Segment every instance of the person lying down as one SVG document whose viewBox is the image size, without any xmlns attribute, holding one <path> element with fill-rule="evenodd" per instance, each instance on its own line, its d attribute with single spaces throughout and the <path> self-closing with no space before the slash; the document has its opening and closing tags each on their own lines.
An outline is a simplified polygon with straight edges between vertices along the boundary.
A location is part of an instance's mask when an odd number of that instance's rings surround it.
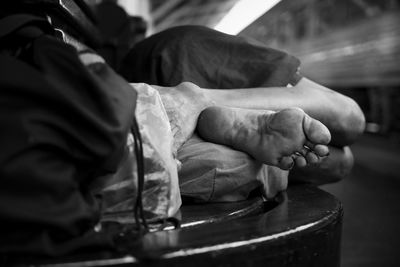
<svg viewBox="0 0 400 267">
<path fill-rule="evenodd" d="M 257 162 L 273 167 L 277 167 L 282 170 L 291 170 L 294 166 L 301 167 L 312 165 L 316 166 L 320 164 L 323 158 L 329 155 L 329 144 L 331 139 L 331 135 L 327 127 L 319 121 L 310 117 L 300 108 L 295 107 L 283 109 L 279 111 L 251 109 L 217 105 L 215 101 L 206 96 L 199 87 L 192 83 L 185 82 L 175 87 L 165 88 L 154 86 L 131 84 L 139 92 L 139 99 L 143 93 L 150 95 L 159 94 L 163 106 L 166 110 L 173 135 L 173 154 L 176 154 L 195 133 L 199 134 L 197 138 L 206 142 L 226 146 L 233 150 L 244 152 Z M 269 188 L 269 191 L 279 191 L 283 188 Z M 280 177 L 282 183 L 286 184 L 285 177 Z M 273 195 L 265 193 L 266 196 L 272 197 Z M 146 104 L 139 101 L 139 105 Z"/>
<path fill-rule="evenodd" d="M 364 115 L 355 101 L 303 77 L 299 72 L 300 61 L 284 52 L 272 49 L 251 39 L 228 35 L 200 26 L 183 26 L 170 29 L 154 35 L 135 45 L 123 62 L 120 72 L 131 83 L 141 82 L 149 85 L 159 93 L 171 124 L 174 137 L 174 151 L 182 164 L 179 173 L 180 192 L 184 196 L 200 201 L 236 201 L 246 199 L 251 191 L 262 186 L 264 195 L 268 198 L 274 197 L 276 193 L 285 189 L 289 180 L 320 184 L 340 180 L 348 174 L 354 161 L 349 147 L 364 130 Z"/>
<path fill-rule="evenodd" d="M 120 224 L 101 224 L 111 218 L 107 212 L 124 211 L 136 217 L 138 208 L 142 207 L 142 219 L 133 217 L 138 226 L 150 217 L 143 213 L 149 211 L 162 219 L 175 214 L 181 203 L 181 195 L 202 202 L 244 200 L 252 192 L 261 187 L 265 198 L 272 198 L 280 191 L 286 188 L 288 180 L 310 181 L 320 183 L 342 179 L 351 168 L 352 156 L 348 146 L 357 139 L 364 127 L 364 117 L 358 105 L 351 99 L 302 77 L 298 72 L 299 62 L 296 58 L 247 39 L 227 35 L 202 27 L 186 27 L 176 28 L 154 35 L 135 46 L 127 56 L 120 71 L 125 79 L 118 75 L 94 52 L 79 50 L 55 38 L 52 26 L 43 18 L 25 14 L 14 14 L 1 19 L 0 24 L 6 29 L 0 55 L 0 67 L 4 73 L 0 77 L 1 91 L 0 120 L 2 124 L 1 138 L 0 171 L 2 179 L 0 190 L 0 253 L 5 260 L 11 255 L 43 255 L 52 257 L 99 249 L 114 250 L 127 221 L 117 220 Z M 138 127 L 143 141 L 138 139 Z"/>
<path fill-rule="evenodd" d="M 181 195 L 200 202 L 221 201 L 239 201 L 247 198 L 252 191 L 261 187 L 266 198 L 271 198 L 286 188 L 288 180 L 323 183 L 343 178 L 351 169 L 352 157 L 349 147 L 364 130 L 364 117 L 359 107 L 353 100 L 316 83 L 298 74 L 299 61 L 286 53 L 271 49 L 246 39 L 222 34 L 203 27 L 187 27 L 175 28 L 155 35 L 136 45 L 128 55 L 121 69 L 122 79 L 103 61 L 90 60 L 99 56 L 81 52 L 54 37 L 52 28 L 48 21 L 34 16 L 20 14 L 8 17 L 6 21 L 22 20 L 25 24 L 19 31 L 20 24 L 4 23 L 19 28 L 9 31 L 0 56 L 0 65 L 4 73 L 0 78 L 2 101 L 0 119 L 2 126 L 0 169 L 2 179 L 0 209 L 1 228 L 0 255 L 37 255 L 58 256 L 96 248 L 116 249 L 114 236 L 120 236 L 119 229 L 97 227 L 110 218 L 101 211 L 128 211 L 132 216 L 132 206 L 146 208 L 161 218 L 173 215 L 179 209 Z M 143 164 L 134 165 L 137 140 L 137 128 L 130 132 L 135 117 L 139 126 L 143 145 Z M 146 173 L 142 198 L 134 186 L 139 185 L 133 176 L 143 165 Z M 145 222 L 134 217 L 136 223 Z"/>
<path fill-rule="evenodd" d="M 255 174 L 244 178 L 232 171 L 230 175 L 232 180 L 242 179 L 245 183 L 264 184 L 264 196 L 271 198 L 278 192 L 285 189 L 287 184 L 287 171 L 295 167 L 305 167 L 309 165 L 320 165 L 322 158 L 329 156 L 329 144 L 331 137 L 328 128 L 318 120 L 312 118 L 299 108 L 288 108 L 280 111 L 258 110 L 217 105 L 214 101 L 205 95 L 200 88 L 192 83 L 185 82 L 175 87 L 168 88 L 143 84 L 130 84 L 138 94 L 136 112 L 136 117 L 141 131 L 146 165 L 145 170 L 145 182 L 152 181 L 161 185 L 156 190 L 162 193 L 154 194 L 156 186 L 149 190 L 144 191 L 144 206 L 147 211 L 156 214 L 167 214 L 173 217 L 180 205 L 180 199 L 176 181 L 179 167 L 185 168 L 188 160 L 179 156 L 181 150 L 197 131 L 199 144 L 208 144 L 219 145 L 232 154 L 246 154 L 249 162 L 258 162 L 258 164 L 246 164 L 245 168 L 251 169 Z M 108 186 L 102 189 L 105 213 L 115 213 L 132 209 L 132 190 L 125 190 L 125 195 L 121 188 L 133 187 L 132 178 L 125 179 L 135 172 L 130 171 L 126 172 L 122 171 L 107 179 Z M 231 183 L 223 180 L 220 186 L 220 199 L 202 199 L 206 201 L 230 201 L 246 199 L 247 195 L 238 198 L 236 190 L 226 191 L 226 186 Z M 156 176 L 169 177 L 170 198 L 166 205 L 160 196 L 169 190 L 162 189 L 162 180 Z M 281 169 L 281 175 L 274 175 L 261 172 L 261 166 Z M 214 153 L 217 157 L 209 161 L 215 169 L 219 161 L 223 161 L 226 153 L 219 155 Z M 129 219 L 123 216 L 110 220 L 124 221 Z M 133 157 L 124 162 L 128 165 L 135 162 Z M 220 178 L 215 175 L 213 179 L 205 178 L 211 182 Z M 192 153 L 201 155 L 203 151 L 194 151 L 190 149 Z M 205 186 L 206 191 L 215 190 L 215 188 Z M 193 188 L 204 195 L 208 193 L 201 190 Z M 201 168 L 203 164 L 200 160 L 196 165 Z M 247 188 L 248 195 L 255 188 Z M 237 163 L 237 158 L 233 157 L 232 163 Z M 168 206 L 168 211 L 162 210 L 163 206 Z M 185 179 L 180 173 L 179 180 Z M 196 195 L 195 200 L 202 200 Z M 176 163 L 182 160 L 181 164 Z"/>
<path fill-rule="evenodd" d="M 224 145 L 248 154 L 261 163 L 277 167 L 283 170 L 290 170 L 295 166 L 304 167 L 308 165 L 320 163 L 321 158 L 329 155 L 328 145 L 331 139 L 330 133 L 327 127 L 319 121 L 310 117 L 300 108 L 295 107 L 284 109 L 279 111 L 250 109 L 216 105 L 212 100 L 202 96 L 199 87 L 190 83 L 183 83 L 176 87 L 168 88 L 152 87 L 159 90 L 163 104 L 167 109 L 167 113 L 174 132 L 174 146 L 177 150 L 189 139 L 196 129 L 199 136 L 207 142 Z"/>
<path fill-rule="evenodd" d="M 179 172 L 170 176 L 179 178 L 179 188 L 174 193 L 196 202 L 240 201 L 245 199 L 255 190 L 260 189 L 266 198 L 273 198 L 277 193 L 286 189 L 289 180 L 320 184 L 340 180 L 350 172 L 354 160 L 349 146 L 362 133 L 364 126 L 364 116 L 358 105 L 351 99 L 303 77 L 298 71 L 300 63 L 296 58 L 284 52 L 272 49 L 248 39 L 224 34 L 201 26 L 183 26 L 170 29 L 154 35 L 137 44 L 125 58 L 120 72 L 139 94 L 136 115 L 142 128 L 163 117 L 169 127 L 153 126 L 158 130 L 152 139 L 163 139 L 171 128 L 172 153 L 179 163 L 178 167 L 169 165 L 170 173 Z M 113 191 L 117 187 L 114 179 L 110 179 L 110 186 L 103 190 L 107 211 L 128 210 L 128 206 L 121 205 L 116 196 L 122 199 L 130 198 Z M 167 214 L 172 215 L 180 204 L 177 195 Z M 144 191 L 144 201 L 151 202 L 151 190 Z M 157 154 L 150 154 L 147 161 L 157 159 Z M 159 109 L 158 116 L 147 117 Z M 145 204 L 145 206 L 164 206 L 157 204 Z M 107 206 L 107 202 L 118 204 Z"/>
<path fill-rule="evenodd" d="M 318 175 L 322 172 L 330 179 L 339 179 L 350 171 L 352 163 L 351 153 L 348 157 L 348 147 L 339 150 L 336 146 L 352 142 L 357 133 L 340 133 L 343 129 L 335 128 L 335 116 L 341 117 L 341 109 L 334 110 L 322 109 L 318 117 L 324 119 L 327 125 L 307 114 L 303 109 L 296 106 L 283 107 L 277 110 L 270 110 L 266 104 L 261 104 L 266 108 L 254 107 L 254 102 L 245 102 L 234 94 L 242 93 L 242 89 L 220 90 L 205 89 L 189 82 L 183 82 L 176 86 L 167 87 L 136 83 L 130 84 L 138 94 L 136 117 L 144 135 L 144 147 L 151 146 L 150 135 L 153 140 L 170 140 L 153 146 L 152 151 L 164 147 L 163 152 L 148 154 L 148 161 L 159 162 L 152 164 L 159 166 L 168 161 L 168 174 L 173 181 L 179 175 L 180 194 L 199 202 L 218 201 L 237 201 L 246 199 L 251 192 L 261 186 L 263 195 L 267 198 L 272 198 L 279 192 L 286 189 L 288 182 L 288 175 L 291 170 L 306 170 L 307 176 Z M 291 88 L 275 88 L 275 98 L 281 92 L 289 93 L 300 92 L 301 87 L 328 92 L 335 96 L 342 106 L 353 106 L 355 113 L 351 116 L 347 116 L 346 120 L 356 122 L 357 107 L 352 100 L 318 85 L 302 77 L 298 84 Z M 103 190 L 106 212 L 129 210 L 128 206 L 121 205 L 119 199 L 126 199 L 130 197 L 115 193 L 116 183 L 110 178 L 110 187 Z M 173 216 L 180 206 L 179 195 L 171 199 L 167 214 Z M 147 204 L 156 198 L 152 189 L 150 194 L 144 193 L 145 206 L 163 206 L 159 204 Z M 259 98 L 270 94 L 258 89 L 243 89 L 248 91 L 259 90 L 255 94 Z M 344 139 L 334 140 L 328 127 L 334 130 L 334 137 L 344 136 Z M 180 162 L 176 167 L 176 161 L 171 159 L 171 155 Z M 228 95 L 238 100 L 226 100 Z M 361 116 L 359 128 L 364 122 Z M 268 92 L 273 92 L 274 88 L 268 88 Z M 209 175 L 209 168 L 214 174 Z M 114 203 L 114 207 L 106 203 Z M 246 103 L 251 103 L 247 109 Z M 116 177 L 125 175 L 117 174 Z M 177 189 L 174 194 L 179 194 Z"/>
</svg>

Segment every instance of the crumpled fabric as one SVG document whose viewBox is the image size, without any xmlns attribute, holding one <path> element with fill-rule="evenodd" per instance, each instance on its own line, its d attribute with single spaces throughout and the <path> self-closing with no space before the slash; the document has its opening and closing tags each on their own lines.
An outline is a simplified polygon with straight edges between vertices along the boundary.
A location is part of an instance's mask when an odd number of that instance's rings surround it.
<svg viewBox="0 0 400 267">
<path fill-rule="evenodd" d="M 205 141 L 195 134 L 178 150 L 178 157 L 183 166 L 179 171 L 179 176 L 180 188 L 182 196 L 196 202 L 228 202 L 244 200 L 255 190 L 261 191 L 265 198 L 269 199 L 275 197 L 277 193 L 286 189 L 288 180 L 288 172 L 275 167 L 263 164 L 253 159 L 247 154 L 243 152 L 234 150 L 226 146 Z"/>
<path fill-rule="evenodd" d="M 136 44 L 123 61 L 120 72 L 129 82 L 143 82 L 163 86 L 176 86 L 182 82 L 192 82 L 203 88 L 225 89 L 285 86 L 290 83 L 295 85 L 300 62 L 297 58 L 285 52 L 268 47 L 262 43 L 250 38 L 245 38 L 222 33 L 203 26 L 190 25 L 174 27 L 153 35 Z"/>
</svg>

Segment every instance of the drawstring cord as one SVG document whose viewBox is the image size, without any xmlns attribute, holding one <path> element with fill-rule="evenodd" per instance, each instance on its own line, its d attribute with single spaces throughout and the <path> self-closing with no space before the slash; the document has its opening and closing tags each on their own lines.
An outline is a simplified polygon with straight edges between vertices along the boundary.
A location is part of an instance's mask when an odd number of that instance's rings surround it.
<svg viewBox="0 0 400 267">
<path fill-rule="evenodd" d="M 144 215 L 143 205 L 142 200 L 142 193 L 144 189 L 144 162 L 143 149 L 141 137 L 138 124 L 134 116 L 133 123 L 131 129 L 134 138 L 135 152 L 137 164 L 138 188 L 136 201 L 136 205 L 134 205 L 134 212 L 135 220 L 138 226 L 138 230 L 141 231 L 141 226 L 145 227 L 144 228 L 144 232 L 149 232 L 149 225 Z M 163 230 L 168 224 L 172 224 L 175 229 L 180 228 L 180 221 L 173 217 L 168 217 L 151 223 L 154 224 L 161 223 L 157 230 Z"/>
<path fill-rule="evenodd" d="M 137 176 L 138 180 L 137 185 L 138 185 L 136 201 L 134 207 L 134 216 L 138 226 L 138 230 L 140 231 L 143 225 L 145 232 L 148 232 L 149 227 L 145 218 L 143 208 L 142 198 L 142 194 L 144 187 L 144 162 L 143 149 L 141 137 L 138 125 L 135 116 L 133 118 L 133 122 L 131 127 L 131 131 L 133 135 L 134 139 L 135 153 L 137 164 Z"/>
</svg>

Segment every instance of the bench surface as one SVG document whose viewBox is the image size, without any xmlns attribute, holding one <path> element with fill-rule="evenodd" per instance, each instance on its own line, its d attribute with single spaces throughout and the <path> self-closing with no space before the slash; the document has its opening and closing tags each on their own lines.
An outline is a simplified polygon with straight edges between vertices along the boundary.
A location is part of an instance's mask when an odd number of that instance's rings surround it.
<svg viewBox="0 0 400 267">
<path fill-rule="evenodd" d="M 340 243 L 342 219 L 343 213 L 341 203 L 333 196 L 315 187 L 306 185 L 292 186 L 278 197 L 276 202 L 264 202 L 259 198 L 241 202 L 194 205 L 187 205 L 182 207 L 182 228 L 174 230 L 165 230 L 147 234 L 132 246 L 132 253 L 116 257 L 75 259 L 70 261 L 49 266 L 71 267 L 84 266 L 230 266 L 265 266 L 266 262 L 270 266 L 340 266 Z"/>
</svg>

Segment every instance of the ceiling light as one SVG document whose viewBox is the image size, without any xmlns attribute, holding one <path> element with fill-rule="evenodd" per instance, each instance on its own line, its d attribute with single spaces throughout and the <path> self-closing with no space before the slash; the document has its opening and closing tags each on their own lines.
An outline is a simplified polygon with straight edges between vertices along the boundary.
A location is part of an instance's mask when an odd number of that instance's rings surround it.
<svg viewBox="0 0 400 267">
<path fill-rule="evenodd" d="M 277 4 L 281 0 L 239 0 L 233 7 L 224 17 L 214 28 L 219 31 L 229 34 L 236 35 L 249 25 Z"/>
</svg>

